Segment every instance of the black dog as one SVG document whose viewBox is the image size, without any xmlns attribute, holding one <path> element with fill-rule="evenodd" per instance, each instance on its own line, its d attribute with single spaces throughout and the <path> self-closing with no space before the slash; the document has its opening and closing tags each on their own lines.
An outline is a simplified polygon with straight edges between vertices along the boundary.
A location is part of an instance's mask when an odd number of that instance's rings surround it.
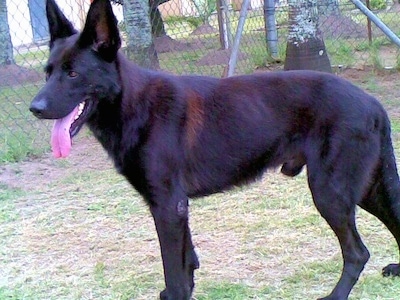
<svg viewBox="0 0 400 300">
<path fill-rule="evenodd" d="M 56 119 L 52 137 L 53 152 L 57 158 L 67 156 L 71 147 L 71 139 L 85 122 L 112 158 L 118 170 L 146 200 L 154 218 L 161 248 L 166 288 L 160 295 L 161 299 L 189 300 L 194 286 L 193 273 L 200 266 L 194 249 L 188 224 L 188 198 L 206 195 L 248 182 L 262 175 L 264 170 L 282 165 L 282 173 L 295 177 L 307 164 L 308 181 L 316 207 L 338 237 L 344 261 L 342 276 L 331 294 L 323 299 L 346 299 L 370 256 L 356 229 L 355 222 L 356 205 L 360 206 L 380 219 L 388 228 L 400 245 L 400 185 L 390 135 L 390 124 L 386 113 L 378 101 L 350 83 L 333 75 L 308 71 L 279 72 L 240 76 L 223 79 L 198 76 L 176 76 L 140 68 L 127 60 L 119 50 L 121 42 L 115 18 L 108 0 L 96 0 L 91 5 L 82 34 L 77 33 L 53 0 L 47 0 L 47 14 L 51 32 L 50 55 L 46 69 L 47 83 L 33 100 L 30 109 L 39 118 Z M 391 264 L 383 269 L 383 275 L 400 275 L 400 264 Z"/>
</svg>

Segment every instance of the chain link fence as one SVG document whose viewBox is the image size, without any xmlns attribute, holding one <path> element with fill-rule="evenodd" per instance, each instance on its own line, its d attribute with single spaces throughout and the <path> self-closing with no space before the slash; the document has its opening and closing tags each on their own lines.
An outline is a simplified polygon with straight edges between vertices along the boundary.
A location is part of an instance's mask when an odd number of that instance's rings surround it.
<svg viewBox="0 0 400 300">
<path fill-rule="evenodd" d="M 45 0 L 0 0 L 0 46 L 7 44 L 7 33 L 12 45 L 12 54 L 1 63 L 4 52 L 0 56 L 0 163 L 16 161 L 40 154 L 49 150 L 49 129 L 51 122 L 36 120 L 28 110 L 29 102 L 44 83 L 43 68 L 48 55 L 47 43 L 49 37 L 45 12 Z M 220 77 L 226 75 L 227 68 L 239 20 L 243 0 L 149 0 L 149 14 L 154 46 L 160 68 L 176 74 L 188 74 L 193 73 Z M 387 69 L 396 70 L 400 67 L 399 50 L 374 24 L 370 24 L 365 16 L 350 1 L 338 0 L 336 10 L 320 13 L 319 26 L 323 36 L 330 61 L 335 71 L 346 68 L 371 69 Z M 288 1 L 284 0 L 275 0 L 275 16 L 276 22 L 278 55 L 272 59 L 267 48 L 263 1 L 259 0 L 251 0 L 241 37 L 235 74 L 244 74 L 253 72 L 257 69 L 281 69 L 285 58 L 286 42 L 289 25 Z M 369 0 L 374 12 L 397 36 L 400 32 L 400 24 L 398 20 L 400 5 L 397 1 Z M 78 29 L 82 28 L 91 0 L 67 0 L 57 2 L 66 15 Z M 124 1 L 112 1 L 115 13 L 120 23 L 122 35 L 126 41 L 123 5 L 116 3 Z"/>
</svg>

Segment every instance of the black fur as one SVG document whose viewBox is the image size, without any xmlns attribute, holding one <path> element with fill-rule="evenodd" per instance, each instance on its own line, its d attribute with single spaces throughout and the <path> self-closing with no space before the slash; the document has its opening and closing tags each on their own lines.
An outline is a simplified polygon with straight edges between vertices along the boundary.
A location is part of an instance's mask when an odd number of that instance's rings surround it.
<svg viewBox="0 0 400 300">
<path fill-rule="evenodd" d="M 282 165 L 282 173 L 295 177 L 306 164 L 308 181 L 316 207 L 329 224 L 337 236 L 342 250 L 344 265 L 341 277 L 331 294 L 323 299 L 346 299 L 369 258 L 369 253 L 360 238 L 355 225 L 355 210 L 357 204 L 379 218 L 389 229 L 400 246 L 400 185 L 390 135 L 390 124 L 386 113 L 377 100 L 345 80 L 330 74 L 308 71 L 271 72 L 220 79 L 200 76 L 179 76 L 143 69 L 128 61 L 118 50 L 121 44 L 115 18 L 108 0 L 95 0 L 91 5 L 83 32 L 77 35 L 53 0 L 47 0 L 47 7 L 51 36 L 49 61 L 46 68 L 48 81 L 32 102 L 30 110 L 39 118 L 58 119 L 67 116 L 80 102 L 85 101 L 85 110 L 71 128 L 72 136 L 86 123 L 114 161 L 116 167 L 146 200 L 155 221 L 163 260 L 166 288 L 160 295 L 161 299 L 186 300 L 190 298 L 194 286 L 193 273 L 199 266 L 192 242 L 188 222 L 188 197 L 197 197 L 213 193 L 254 180 L 267 169 Z M 400 275 L 400 264 L 392 264 L 383 269 L 383 275 Z"/>
</svg>

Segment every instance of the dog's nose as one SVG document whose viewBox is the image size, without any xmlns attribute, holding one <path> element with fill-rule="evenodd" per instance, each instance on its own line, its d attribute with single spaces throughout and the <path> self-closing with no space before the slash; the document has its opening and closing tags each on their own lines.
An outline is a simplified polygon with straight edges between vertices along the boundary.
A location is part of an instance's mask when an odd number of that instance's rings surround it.
<svg viewBox="0 0 400 300">
<path fill-rule="evenodd" d="M 29 110 L 37 117 L 39 118 L 43 117 L 43 113 L 46 111 L 47 107 L 47 101 L 44 101 L 46 100 L 42 98 L 40 99 L 34 99 L 31 103 Z"/>
</svg>

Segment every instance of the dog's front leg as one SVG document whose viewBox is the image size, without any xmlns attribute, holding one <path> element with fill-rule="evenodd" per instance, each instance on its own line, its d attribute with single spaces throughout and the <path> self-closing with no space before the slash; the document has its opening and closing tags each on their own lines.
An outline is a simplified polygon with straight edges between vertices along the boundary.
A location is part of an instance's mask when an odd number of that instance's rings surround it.
<svg viewBox="0 0 400 300">
<path fill-rule="evenodd" d="M 164 199 L 155 199 L 150 207 L 155 223 L 160 244 L 163 263 L 166 288 L 160 295 L 160 299 L 165 300 L 189 300 L 191 296 L 194 286 L 193 274 L 195 269 L 199 267 L 198 259 L 193 246 L 188 221 L 188 200 L 184 193 L 175 193 Z"/>
</svg>

